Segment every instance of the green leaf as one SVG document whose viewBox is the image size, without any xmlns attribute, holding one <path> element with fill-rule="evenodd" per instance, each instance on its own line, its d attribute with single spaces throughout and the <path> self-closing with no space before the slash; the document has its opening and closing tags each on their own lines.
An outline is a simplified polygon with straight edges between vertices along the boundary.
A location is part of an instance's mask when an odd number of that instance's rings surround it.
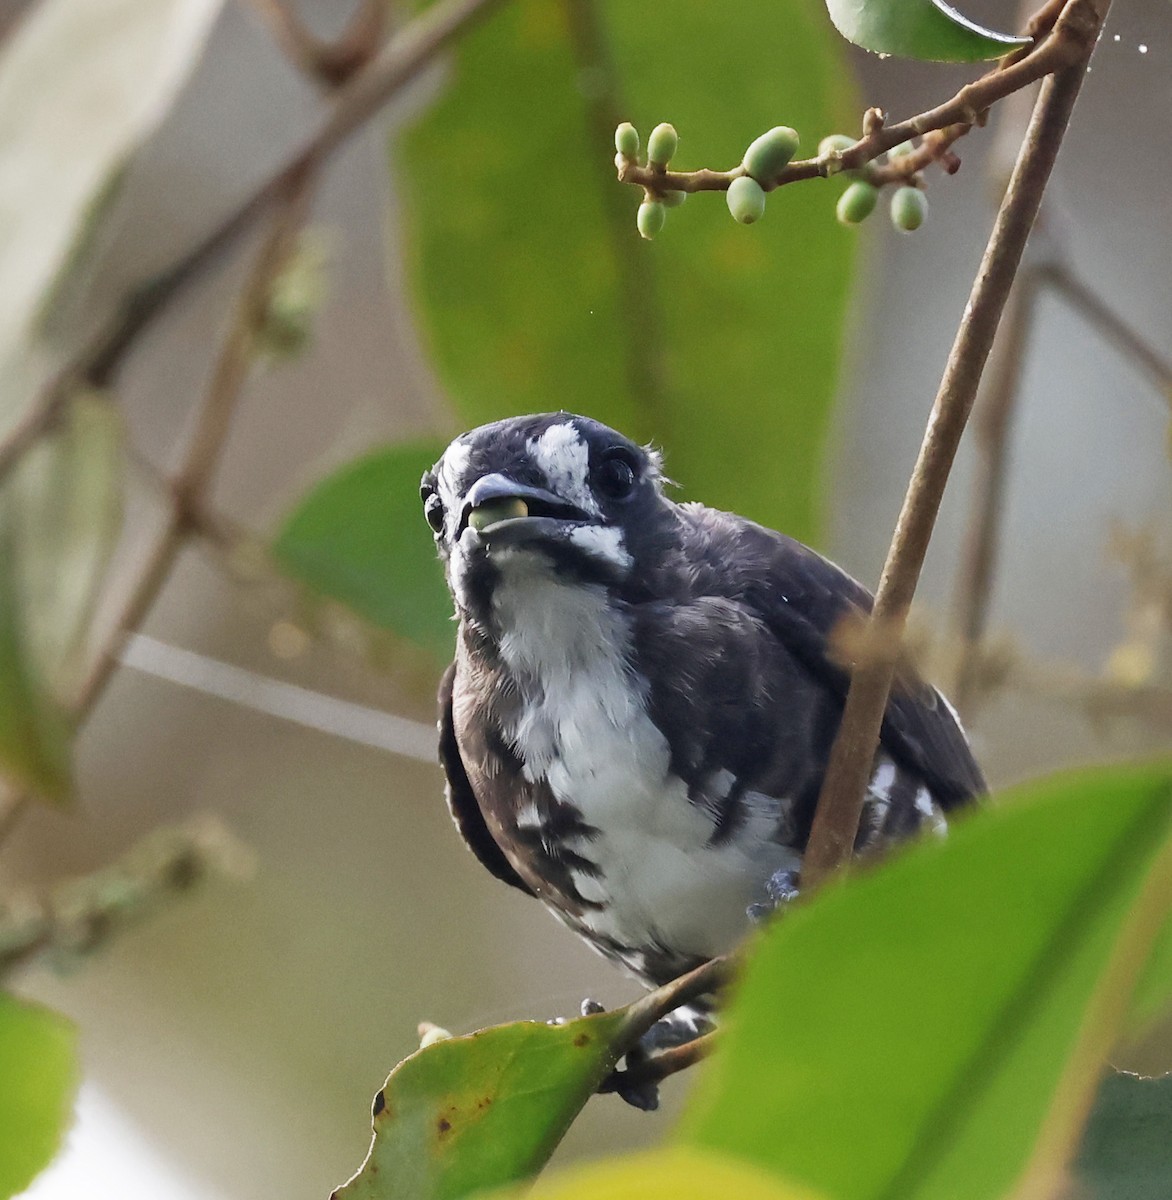
<svg viewBox="0 0 1172 1200">
<path fill-rule="evenodd" d="M 945 841 L 919 844 L 883 868 L 826 888 L 813 903 L 790 912 L 770 929 L 750 962 L 730 1009 L 726 1042 L 703 1079 L 683 1128 L 684 1141 L 741 1156 L 842 1200 L 873 1198 L 980 1200 L 1004 1194 L 1034 1163 L 1036 1144 L 1043 1133 L 1054 1143 L 1053 1117 L 1061 1101 L 1063 1121 L 1088 1097 L 1103 1060 L 1086 1061 L 1089 1030 L 1103 1054 L 1115 1029 L 1083 1026 L 1091 1007 L 1113 998 L 1120 1018 L 1143 959 L 1117 963 L 1116 952 L 1148 951 L 1170 900 L 1169 833 L 1172 828 L 1172 764 L 1147 767 L 1089 770 L 1032 784 L 1006 794 L 992 810 L 958 823 Z M 1074 1124 L 1056 1132 L 1074 1137 Z M 1123 998 L 1100 989 L 1123 988 Z"/>
<path fill-rule="evenodd" d="M 826 0 L 826 7 L 835 25 L 845 38 L 862 48 L 882 54 L 937 61 L 972 62 L 1001 57 L 1017 46 L 1029 44 L 1030 39 L 991 31 L 975 23 L 942 0 Z"/>
<path fill-rule="evenodd" d="M 40 439 L 16 466 L 0 491 L 0 684 L 0 774 L 43 799 L 63 801 L 71 790 L 70 740 L 72 732 L 71 703 L 87 665 L 87 641 L 93 609 L 121 528 L 121 424 L 110 402 L 97 393 L 81 393 L 72 399 L 58 427 Z"/>
<path fill-rule="evenodd" d="M 0 275 L 5 281 L 0 311 L 0 439 L 18 424 L 66 350 L 56 339 L 50 345 L 40 327 L 51 301 L 85 265 L 95 232 L 135 151 L 160 123 L 198 55 L 223 0 L 43 0 L 27 13 L 4 43 L 0 61 L 0 195 Z"/>
<path fill-rule="evenodd" d="M 0 773 L 11 785 L 47 800 L 64 801 L 71 792 L 71 767 L 69 745 L 73 729 L 31 660 L 26 637 L 25 615 L 20 596 L 18 541 L 10 505 L 0 503 Z"/>
<path fill-rule="evenodd" d="M 453 648 L 452 607 L 436 557 L 434 545 L 419 502 L 419 481 L 424 471 L 435 463 L 445 448 L 440 443 L 394 446 L 371 454 L 339 469 L 315 486 L 283 524 L 272 549 L 285 570 L 318 593 L 342 602 L 374 624 L 391 630 L 432 652 L 438 660 L 450 660 Z"/>
<path fill-rule="evenodd" d="M 73 397 L 61 426 L 35 444 L 19 465 L 10 495 L 15 506 L 22 604 L 31 658 L 55 695 L 68 702 L 85 665 L 85 641 L 97 596 L 120 532 L 122 515 L 122 424 L 110 398 L 90 391 Z"/>
<path fill-rule="evenodd" d="M 779 1180 L 774 1175 L 732 1158 L 688 1148 L 678 1147 L 625 1156 L 613 1160 L 577 1167 L 546 1178 L 523 1193 L 527 1200 L 819 1200 L 819 1193 Z M 501 1199 L 519 1194 L 511 1189 L 493 1195 Z"/>
<path fill-rule="evenodd" d="M 1151 1079 L 1132 1074 L 1112 1072 L 1105 1078 L 1099 1090 L 1072 1173 L 1080 1186 L 1073 1193 L 1091 1200 L 1166 1200 L 1172 1192 L 1172 1075 Z"/>
<path fill-rule="evenodd" d="M 333 1194 L 339 1200 L 440 1200 L 527 1179 L 542 1167 L 578 1112 L 616 1063 L 610 1047 L 628 1019 L 623 1009 L 554 1025 L 527 1022 L 504 1025 L 434 1043 L 398 1064 L 374 1102 L 374 1136 L 368 1157 L 357 1174 Z"/>
<path fill-rule="evenodd" d="M 754 138 L 780 123 L 795 127 L 811 150 L 824 133 L 857 121 L 858 108 L 838 40 L 823 14 L 804 0 L 718 7 L 702 0 L 673 2 L 668 20 L 659 6 L 620 1 L 566 5 L 522 0 L 504 7 L 459 44 L 451 85 L 425 119 L 398 136 L 393 150 L 406 208 L 406 256 L 432 358 L 458 412 L 469 426 L 517 413 L 563 408 L 584 413 L 666 448 L 669 471 L 693 497 L 736 510 L 814 542 L 821 531 L 823 463 L 855 244 L 833 219 L 834 196 L 822 182 L 783 189 L 771 196 L 768 217 L 750 230 L 734 224 L 720 195 L 701 195 L 671 213 L 654 244 L 640 241 L 635 221 L 642 192 L 616 182 L 612 158 L 614 126 L 628 118 L 644 132 L 669 119 L 681 135 L 673 168 L 734 165 Z M 720 87 L 697 87 L 695 80 L 716 78 Z"/>
<path fill-rule="evenodd" d="M 77 1079 L 76 1034 L 72 1024 L 51 1011 L 0 992 L 0 1128 L 0 1199 L 24 1191 L 38 1172 L 46 1166 L 59 1148 L 70 1118 Z"/>
</svg>

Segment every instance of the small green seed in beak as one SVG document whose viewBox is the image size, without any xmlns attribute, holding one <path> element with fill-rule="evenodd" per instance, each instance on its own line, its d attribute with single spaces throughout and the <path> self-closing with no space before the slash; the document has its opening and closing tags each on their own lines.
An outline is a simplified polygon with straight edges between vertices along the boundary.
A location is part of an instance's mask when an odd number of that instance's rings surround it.
<svg viewBox="0 0 1172 1200">
<path fill-rule="evenodd" d="M 507 498 L 493 501 L 489 501 L 474 508 L 469 515 L 468 522 L 471 527 L 478 531 L 503 520 L 526 517 L 529 511 L 526 502 L 519 498 Z"/>
</svg>

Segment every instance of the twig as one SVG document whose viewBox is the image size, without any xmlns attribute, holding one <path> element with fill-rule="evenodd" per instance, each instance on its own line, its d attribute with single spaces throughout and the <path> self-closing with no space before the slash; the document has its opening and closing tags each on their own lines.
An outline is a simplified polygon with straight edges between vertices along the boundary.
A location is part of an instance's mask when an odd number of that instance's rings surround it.
<svg viewBox="0 0 1172 1200">
<path fill-rule="evenodd" d="M 1040 282 L 1053 289 L 1125 356 L 1149 376 L 1168 404 L 1172 405 L 1172 360 L 1167 359 L 1141 337 L 1084 282 L 1063 264 L 1051 263 L 1039 267 Z"/>
<path fill-rule="evenodd" d="M 372 62 L 339 91 L 334 105 L 317 130 L 287 162 L 185 256 L 132 294 L 79 353 L 48 381 L 17 424 L 0 442 L 0 481 L 24 452 L 50 426 L 79 383 L 105 387 L 131 345 L 179 290 L 210 264 L 286 192 L 290 182 L 328 157 L 386 102 L 413 79 L 472 24 L 486 16 L 501 0 L 438 0 L 386 44 Z"/>
<path fill-rule="evenodd" d="M 193 524 L 193 514 L 203 512 L 203 499 L 213 479 L 235 406 L 253 363 L 255 338 L 264 321 L 272 284 L 293 252 L 307 212 L 317 174 L 307 168 L 288 182 L 286 194 L 254 263 L 196 419 L 195 426 L 181 463 L 170 482 L 170 508 L 139 571 L 111 632 L 79 688 L 73 705 L 79 716 L 88 713 L 97 702 L 116 667 L 125 638 L 141 624 L 165 582 Z"/>
<path fill-rule="evenodd" d="M 1111 0 L 1071 0 L 1055 25 L 1054 40 L 1077 8 L 1088 23 L 1079 42 L 1084 48 L 1082 57 L 1045 81 L 952 347 L 879 584 L 871 621 L 878 631 L 901 635 L 955 454 L 969 415 L 986 359 L 1084 76 L 1086 61 Z M 856 668 L 819 798 L 803 866 L 803 886 L 816 886 L 850 857 L 895 668 L 894 654 Z"/>
<path fill-rule="evenodd" d="M 1102 0 L 1066 0 L 1052 28 L 1039 42 L 963 88 L 947 102 L 894 125 L 887 125 L 880 110 L 870 108 L 864 116 L 864 135 L 849 148 L 790 163 L 772 180 L 760 181 L 765 191 L 806 179 L 832 176 L 842 171 L 860 169 L 890 149 L 917 136 L 926 139 L 912 153 L 875 171 L 876 182 L 904 181 L 948 152 L 953 142 L 985 119 L 985 115 L 995 103 L 1043 78 L 1086 60 L 1093 48 L 1103 21 L 1098 9 Z M 661 192 L 671 190 L 687 192 L 726 190 L 734 179 L 746 174 L 742 165 L 726 171 L 703 169 L 691 172 L 662 171 L 628 160 L 618 170 L 619 181 Z M 1048 15 L 1057 5 L 1049 3 L 1042 12 Z M 939 132 L 935 139 L 924 136 Z"/>
<path fill-rule="evenodd" d="M 384 0 L 361 0 L 344 32 L 335 41 L 324 41 L 315 36 L 285 0 L 247 0 L 288 59 L 303 72 L 328 88 L 337 87 L 366 65 L 377 49 L 386 26 L 387 6 Z"/>
<path fill-rule="evenodd" d="M 661 1081 L 694 1065 L 710 1055 L 715 1050 L 718 1040 L 718 1031 L 713 1030 L 681 1045 L 663 1050 L 624 1069 L 613 1071 L 597 1089 L 600 1094 L 638 1089 Z"/>
<path fill-rule="evenodd" d="M 731 954 L 710 960 L 633 1002 L 627 1009 L 627 1019 L 615 1048 L 620 1055 L 631 1049 L 656 1022 L 668 1014 L 702 996 L 718 991 L 728 983 L 737 965 L 737 955 Z"/>
</svg>

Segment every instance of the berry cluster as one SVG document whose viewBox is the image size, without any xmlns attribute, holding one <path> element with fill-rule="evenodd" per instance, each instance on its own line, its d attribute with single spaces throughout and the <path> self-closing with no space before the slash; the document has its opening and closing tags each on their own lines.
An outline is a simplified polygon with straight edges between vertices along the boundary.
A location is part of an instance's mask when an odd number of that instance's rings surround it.
<svg viewBox="0 0 1172 1200">
<path fill-rule="evenodd" d="M 800 138 L 793 128 L 778 125 L 754 140 L 746 151 L 739 169 L 727 184 L 726 199 L 732 217 L 741 224 L 752 224 L 764 215 L 767 191 L 797 152 Z M 666 172 L 680 141 L 674 126 L 663 122 L 652 131 L 647 141 L 647 164 L 652 182 L 644 172 L 642 178 L 644 197 L 637 214 L 638 233 L 647 240 L 655 237 L 664 227 L 667 209 L 681 205 L 687 197 L 687 192 L 668 185 Z M 860 168 L 843 172 L 851 181 L 836 205 L 838 220 L 846 225 L 857 225 L 875 210 L 881 185 L 880 169 L 869 163 Z M 909 179 L 893 190 L 890 205 L 891 221 L 899 231 L 910 232 L 921 227 L 927 215 L 927 199 L 909 171 Z M 624 122 L 615 129 L 616 167 L 620 173 L 639 161 L 640 137 L 632 123 Z M 843 134 L 832 134 L 819 144 L 819 157 L 837 156 L 856 145 L 855 139 Z M 909 153 L 914 147 L 906 142 L 887 153 L 889 163 Z M 656 174 L 664 176 L 662 187 L 656 181 Z M 886 182 L 892 182 L 888 171 Z"/>
<path fill-rule="evenodd" d="M 845 225 L 858 225 L 876 209 L 880 190 L 873 165 L 869 163 L 862 168 L 843 172 L 851 181 L 839 199 L 836 209 L 838 220 Z M 891 220 L 896 229 L 905 232 L 913 232 L 923 224 L 927 214 L 927 198 L 923 191 L 909 182 L 901 185 L 893 191 L 890 203 Z M 823 139 L 818 148 L 820 157 L 841 152 L 854 146 L 856 140 L 845 134 L 834 134 Z M 909 141 L 890 149 L 886 156 L 889 162 L 905 156 L 914 149 Z"/>
</svg>

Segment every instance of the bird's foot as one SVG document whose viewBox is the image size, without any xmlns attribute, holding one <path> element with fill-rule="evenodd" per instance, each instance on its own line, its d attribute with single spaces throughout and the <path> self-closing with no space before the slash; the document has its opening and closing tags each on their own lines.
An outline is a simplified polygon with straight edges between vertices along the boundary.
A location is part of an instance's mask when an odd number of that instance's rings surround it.
<svg viewBox="0 0 1172 1200">
<path fill-rule="evenodd" d="M 645 1073 L 649 1065 L 654 1063 L 656 1052 L 684 1045 L 709 1032 L 714 1028 L 714 1022 L 706 1015 L 689 1008 L 683 1008 L 662 1018 L 643 1034 L 638 1043 L 624 1056 L 622 1069 L 615 1070 L 603 1083 L 599 1090 L 605 1092 L 615 1092 L 628 1104 L 643 1111 L 655 1111 L 659 1106 L 658 1079 L 646 1078 Z"/>
<path fill-rule="evenodd" d="M 765 887 L 766 901 L 749 905 L 746 911 L 749 918 L 754 924 L 760 924 L 780 909 L 784 908 L 797 899 L 800 893 L 798 872 L 790 869 L 783 869 L 774 872 L 767 881 Z"/>
</svg>

